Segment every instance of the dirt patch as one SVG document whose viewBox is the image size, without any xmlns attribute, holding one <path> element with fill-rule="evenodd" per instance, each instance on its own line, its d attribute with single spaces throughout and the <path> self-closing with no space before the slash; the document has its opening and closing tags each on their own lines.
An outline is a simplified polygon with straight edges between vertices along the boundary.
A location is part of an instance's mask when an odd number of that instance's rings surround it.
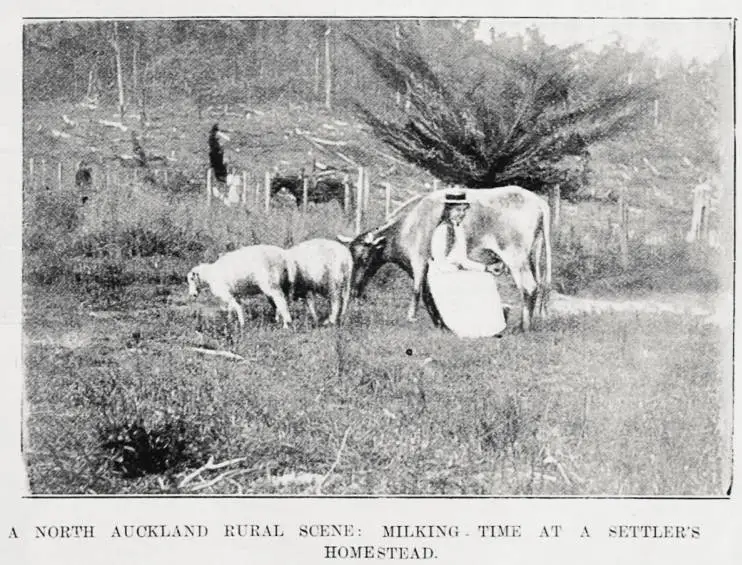
<svg viewBox="0 0 742 565">
<path fill-rule="evenodd" d="M 638 299 L 613 299 L 582 297 L 569 296 L 553 292 L 550 298 L 549 311 L 559 314 L 572 314 L 622 312 L 667 313 L 712 319 L 715 315 L 713 308 L 707 304 L 708 300 L 700 296 L 684 295 L 672 295 L 656 296 Z"/>
</svg>

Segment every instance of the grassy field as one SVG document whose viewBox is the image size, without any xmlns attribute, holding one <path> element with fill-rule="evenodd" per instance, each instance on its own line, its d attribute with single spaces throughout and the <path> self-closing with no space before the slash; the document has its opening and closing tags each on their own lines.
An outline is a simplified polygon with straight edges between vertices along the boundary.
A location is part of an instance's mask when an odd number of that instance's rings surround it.
<svg viewBox="0 0 742 565">
<path fill-rule="evenodd" d="M 335 204 L 312 207 L 305 216 L 291 206 L 276 206 L 268 216 L 253 208 L 206 207 L 200 189 L 177 191 L 121 181 L 82 205 L 73 190 L 24 192 L 25 453 L 32 493 L 224 494 L 723 495 L 728 486 L 731 452 L 722 413 L 731 402 L 731 388 L 721 369 L 729 331 L 691 315 L 637 312 L 553 315 L 530 334 L 509 330 L 502 339 L 466 341 L 435 329 L 424 314 L 414 325 L 404 321 L 411 282 L 393 266 L 382 270 L 369 288 L 367 299 L 352 302 L 348 324 L 340 329 L 312 329 L 301 304 L 293 304 L 294 328 L 286 331 L 274 325 L 265 298 L 247 302 L 248 327 L 241 333 L 226 320 L 211 297 L 188 301 L 184 277 L 190 267 L 235 246 L 265 242 L 285 246 L 309 238 L 351 232 L 351 223 Z M 629 270 L 619 269 L 615 203 L 564 204 L 562 225 L 555 241 L 555 287 L 565 293 L 597 294 L 614 298 L 693 293 L 710 304 L 725 285 L 717 266 L 729 257 L 684 244 L 687 208 L 635 208 Z M 37 154 L 54 111 L 42 108 L 27 113 L 26 155 Z M 270 131 L 283 131 L 268 110 L 254 143 L 268 145 Z M 517 305 L 512 285 L 503 280 L 504 299 Z M 79 158 L 79 154 L 59 146 L 55 158 Z M 198 168 L 198 146 L 182 164 Z M 274 150 L 274 160 L 295 164 L 290 155 Z M 382 220 L 378 200 L 367 225 Z M 242 357 L 237 360 L 208 354 L 226 350 Z M 657 231 L 665 237 L 659 245 L 646 242 Z M 408 174 L 406 183 L 422 182 L 424 175 Z M 302 117 L 315 125 L 331 117 Z"/>
<path fill-rule="evenodd" d="M 241 458 L 228 468 L 203 472 L 204 479 L 216 479 L 224 470 L 237 472 L 198 493 L 451 494 L 520 494 L 721 495 L 726 487 L 723 480 L 729 449 L 718 426 L 721 404 L 727 396 L 719 372 L 719 334 L 695 319 L 665 314 L 584 315 L 551 320 L 533 334 L 508 333 L 500 340 L 463 340 L 434 329 L 427 320 L 409 326 L 404 320 L 407 281 L 394 278 L 364 302 L 354 302 L 348 325 L 341 329 L 309 329 L 305 314 L 295 306 L 296 330 L 277 329 L 262 299 L 250 304 L 249 329 L 242 335 L 213 313 L 182 305 L 182 286 L 160 301 L 137 301 L 132 287 L 122 296 L 126 309 L 98 311 L 80 307 L 79 294 L 30 291 L 26 303 L 27 455 L 33 493 L 178 493 L 203 486 L 199 480 L 179 487 L 186 473 L 203 465 L 211 456 L 216 463 Z M 188 346 L 229 350 L 245 358 L 241 362 L 201 354 Z"/>
</svg>

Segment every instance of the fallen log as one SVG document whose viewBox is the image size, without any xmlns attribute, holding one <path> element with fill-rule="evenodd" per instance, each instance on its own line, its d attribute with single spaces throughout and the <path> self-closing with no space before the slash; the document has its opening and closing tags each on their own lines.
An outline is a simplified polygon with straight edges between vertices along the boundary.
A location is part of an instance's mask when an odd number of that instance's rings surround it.
<svg viewBox="0 0 742 565">
<path fill-rule="evenodd" d="M 237 361 L 245 361 L 245 358 L 241 356 L 228 351 L 220 350 L 215 350 L 199 347 L 190 346 L 186 349 L 199 353 L 207 355 L 218 356 Z"/>
<path fill-rule="evenodd" d="M 328 153 L 333 154 L 349 164 L 355 167 L 359 166 L 357 163 L 339 151 L 333 151 L 327 147 L 320 144 L 315 141 L 311 137 L 299 132 L 301 132 L 300 128 L 296 128 L 296 133 L 311 144 L 316 148 L 324 152 Z"/>
<path fill-rule="evenodd" d="M 313 136 L 307 136 L 315 142 L 322 145 L 339 146 L 347 146 L 349 142 L 345 141 L 335 140 L 330 140 Z"/>
<path fill-rule="evenodd" d="M 56 138 L 71 138 L 71 136 L 69 133 L 58 131 L 60 130 L 52 129 L 51 131 L 51 135 Z"/>
<path fill-rule="evenodd" d="M 115 122 L 107 120 L 101 119 L 99 119 L 98 122 L 100 124 L 109 127 L 114 127 L 119 129 L 123 132 L 124 132 L 128 131 L 128 127 L 119 122 Z"/>
<path fill-rule="evenodd" d="M 335 151 L 334 153 L 343 160 L 350 164 L 354 166 L 360 166 L 356 162 L 339 151 Z"/>
</svg>

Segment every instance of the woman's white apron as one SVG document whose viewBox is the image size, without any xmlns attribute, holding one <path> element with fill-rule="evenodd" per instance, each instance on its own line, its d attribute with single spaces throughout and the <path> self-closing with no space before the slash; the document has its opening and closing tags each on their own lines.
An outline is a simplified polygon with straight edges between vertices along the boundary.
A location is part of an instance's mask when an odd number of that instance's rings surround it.
<svg viewBox="0 0 742 565">
<path fill-rule="evenodd" d="M 501 333 L 506 327 L 502 305 L 495 277 L 489 273 L 469 270 L 451 269 L 449 264 L 430 260 L 428 272 L 428 284 L 430 292 L 442 320 L 449 329 L 460 337 L 489 337 Z"/>
</svg>

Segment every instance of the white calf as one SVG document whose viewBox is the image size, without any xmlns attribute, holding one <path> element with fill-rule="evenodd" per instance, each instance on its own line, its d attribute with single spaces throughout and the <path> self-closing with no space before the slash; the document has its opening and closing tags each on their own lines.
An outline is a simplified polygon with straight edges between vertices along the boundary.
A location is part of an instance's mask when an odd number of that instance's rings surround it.
<svg viewBox="0 0 742 565">
<path fill-rule="evenodd" d="M 319 294 L 329 298 L 331 312 L 325 324 L 337 324 L 341 323 L 347 308 L 350 296 L 353 263 L 351 254 L 347 247 L 337 241 L 325 239 L 312 239 L 301 243 L 286 251 L 287 258 L 294 262 L 296 274 L 294 285 L 293 298 L 305 298 L 311 316 L 316 326 L 318 322 L 314 299 L 314 295 Z"/>
<path fill-rule="evenodd" d="M 292 322 L 286 298 L 291 282 L 294 278 L 294 267 L 292 261 L 287 261 L 284 250 L 276 246 L 256 245 L 241 248 L 223 255 L 212 264 L 201 264 L 193 268 L 187 275 L 190 296 L 197 296 L 201 287 L 208 286 L 213 294 L 224 302 L 229 312 L 234 311 L 237 315 L 241 327 L 245 326 L 244 311 L 236 298 L 263 293 L 276 308 L 276 321 L 280 313 L 285 328 Z"/>
</svg>

